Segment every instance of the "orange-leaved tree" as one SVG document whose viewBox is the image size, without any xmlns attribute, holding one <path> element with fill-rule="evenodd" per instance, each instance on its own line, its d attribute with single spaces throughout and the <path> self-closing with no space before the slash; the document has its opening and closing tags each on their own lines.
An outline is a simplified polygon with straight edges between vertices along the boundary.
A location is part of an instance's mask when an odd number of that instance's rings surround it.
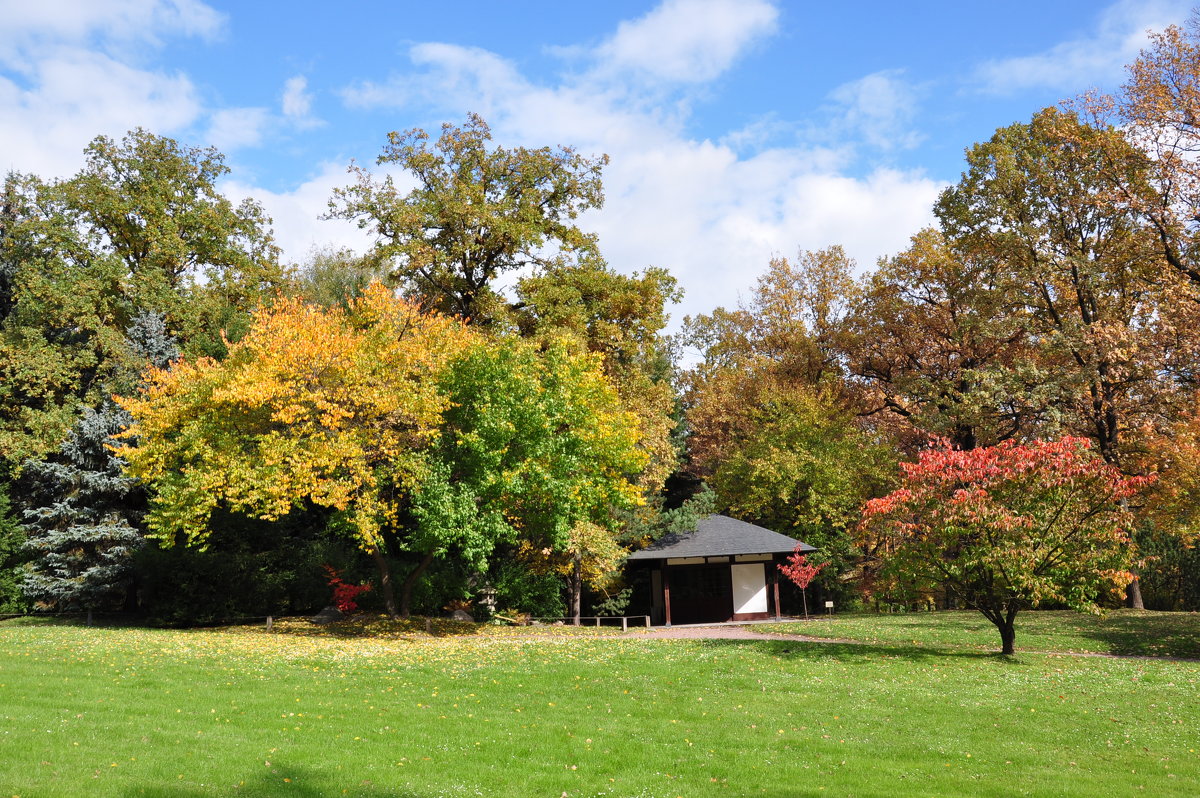
<svg viewBox="0 0 1200 798">
<path fill-rule="evenodd" d="M 344 526 L 377 563 L 388 612 L 396 611 L 383 549 L 383 529 L 397 519 L 405 493 L 422 479 L 426 468 L 423 452 L 434 435 L 447 402 L 435 383 L 438 374 L 475 336 L 455 321 L 423 312 L 376 284 L 346 310 L 323 310 L 288 298 L 258 312 L 246 337 L 230 347 L 227 360 L 180 361 L 168 370 L 152 370 L 140 395 L 119 400 L 135 419 L 120 453 L 128 462 L 131 473 L 154 486 L 155 494 L 148 522 L 152 533 L 169 545 L 178 539 L 202 546 L 207 541 L 209 516 L 218 507 L 269 520 L 279 518 L 305 501 L 344 512 Z"/>
<path fill-rule="evenodd" d="M 859 530 L 860 543 L 876 557 L 881 582 L 900 595 L 942 586 L 952 591 L 961 602 L 980 611 L 1000 631 L 1003 654 L 1013 654 L 1017 611 L 1048 602 L 1062 603 L 1081 611 L 1099 612 L 1101 601 L 1129 583 L 1136 554 L 1128 533 L 1132 518 L 1124 505 L 1151 477 L 1126 477 L 1091 452 L 1088 439 L 1066 437 L 1060 440 L 1021 445 L 1011 442 L 961 452 L 943 442 L 922 453 L 916 463 L 904 464 L 902 487 L 887 496 L 866 502 Z"/>
</svg>

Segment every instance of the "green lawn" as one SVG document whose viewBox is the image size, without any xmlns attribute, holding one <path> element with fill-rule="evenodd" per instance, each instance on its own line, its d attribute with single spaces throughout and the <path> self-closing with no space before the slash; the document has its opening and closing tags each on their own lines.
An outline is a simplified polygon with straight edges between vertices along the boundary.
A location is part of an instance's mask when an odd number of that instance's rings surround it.
<svg viewBox="0 0 1200 798">
<path fill-rule="evenodd" d="M 1074 652 L 1190 658 L 1200 659 L 1200 614 L 1117 610 L 1100 617 L 1068 611 L 1031 611 L 1018 614 L 1016 621 L 1016 652 Z M 984 651 L 999 651 L 1000 639 L 996 628 L 975 610 L 933 613 L 857 614 L 816 617 L 809 621 L 755 626 L 758 631 L 854 640 L 875 643 L 960 648 Z"/>
<path fill-rule="evenodd" d="M 1200 781 L 1200 663 L 1074 657 L 1022 652 L 1015 658 L 911 644 L 826 645 L 775 639 L 759 641 L 651 641 L 640 635 L 483 634 L 431 637 L 299 634 L 306 626 L 190 631 L 103 628 L 0 622 L 0 796 L 364 796 L 822 796 L 1195 795 Z"/>
</svg>

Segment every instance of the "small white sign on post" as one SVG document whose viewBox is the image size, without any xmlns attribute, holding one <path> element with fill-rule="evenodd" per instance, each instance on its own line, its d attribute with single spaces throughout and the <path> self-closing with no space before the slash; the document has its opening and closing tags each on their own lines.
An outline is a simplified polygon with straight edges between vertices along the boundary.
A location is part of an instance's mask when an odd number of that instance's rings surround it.
<svg viewBox="0 0 1200 798">
<path fill-rule="evenodd" d="M 834 601 L 825 601 L 825 607 L 827 610 L 827 614 L 831 615 L 834 604 Z"/>
</svg>

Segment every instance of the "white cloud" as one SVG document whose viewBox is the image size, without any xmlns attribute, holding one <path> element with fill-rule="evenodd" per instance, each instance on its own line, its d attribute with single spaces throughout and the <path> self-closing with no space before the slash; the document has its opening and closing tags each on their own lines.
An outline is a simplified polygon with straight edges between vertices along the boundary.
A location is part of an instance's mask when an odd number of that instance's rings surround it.
<svg viewBox="0 0 1200 798">
<path fill-rule="evenodd" d="M 606 207 L 586 220 L 598 232 L 606 256 L 615 267 L 626 270 L 652 264 L 669 268 L 689 290 L 676 316 L 707 312 L 716 305 L 735 305 L 739 293 L 748 289 L 773 255 L 841 243 L 863 268 L 871 267 L 880 256 L 900 251 L 914 231 L 932 222 L 932 206 L 942 186 L 922 175 L 880 169 L 860 180 L 823 168 L 830 160 L 822 151 L 776 149 L 741 159 L 729 148 L 706 142 L 690 142 L 662 150 L 617 155 L 605 176 L 611 198 Z"/>
<path fill-rule="evenodd" d="M 601 101 L 612 101 L 617 94 L 627 103 L 634 93 L 654 93 L 660 84 L 679 85 L 699 84 L 711 81 L 730 68 L 749 47 L 775 31 L 779 10 L 768 0 L 669 0 L 639 19 L 620 23 L 616 32 L 593 49 L 558 48 L 590 64 L 573 82 L 574 87 Z M 422 103 L 443 107 L 457 104 L 455 99 L 468 97 L 476 104 L 471 107 L 485 116 L 503 112 L 508 97 L 536 91 L 510 62 L 485 49 L 437 42 L 416 43 L 409 51 L 410 62 L 421 71 L 395 73 L 384 82 L 364 81 L 344 89 L 343 97 L 349 107 L 364 108 L 386 107 L 403 108 Z"/>
<path fill-rule="evenodd" d="M 473 109 L 485 116 L 489 115 L 493 98 L 506 97 L 532 89 L 511 64 L 487 50 L 444 43 L 429 42 L 415 45 L 409 49 L 409 59 L 415 68 L 429 71 L 394 73 L 384 82 L 365 81 L 342 90 L 342 97 L 348 106 L 354 108 L 391 107 L 401 109 L 417 104 L 440 106 L 458 104 L 457 99 L 470 97 L 476 104 Z"/>
<path fill-rule="evenodd" d="M 671 2 L 624 28 L 589 54 L 573 51 L 573 59 L 592 58 L 598 66 L 542 86 L 526 78 L 513 63 L 485 50 L 438 43 L 418 45 L 409 50 L 414 69 L 393 75 L 383 83 L 360 83 L 345 92 L 346 103 L 363 107 L 431 108 L 460 123 L 468 111 L 479 111 L 491 124 L 496 141 L 504 146 L 569 144 L 585 155 L 610 154 L 612 161 L 604 176 L 607 200 L 604 208 L 587 213 L 581 225 L 598 233 L 603 252 L 614 267 L 625 272 L 653 265 L 670 268 L 689 292 L 674 316 L 707 312 L 717 304 L 734 304 L 739 292 L 748 289 L 773 255 L 841 243 L 865 267 L 905 246 L 913 232 L 932 221 L 931 207 L 942 186 L 924 175 L 880 169 L 857 178 L 843 174 L 851 152 L 845 147 L 764 148 L 769 137 L 753 129 L 731 132 L 728 141 L 698 140 L 687 133 L 687 107 L 659 93 L 647 92 L 632 43 L 673 16 L 700 6 Z M 906 127 L 916 94 L 896 73 L 879 73 L 847 87 L 838 94 L 840 125 L 878 146 L 909 146 L 913 137 Z M 727 19 L 703 34 L 677 32 L 648 47 L 648 53 L 665 54 L 656 76 L 664 80 L 712 80 L 733 63 L 740 49 L 720 47 L 704 37 L 730 27 Z M 744 48 L 763 24 L 726 38 Z M 750 5 L 713 4 L 731 14 Z"/>
<path fill-rule="evenodd" d="M 614 35 L 598 47 L 595 53 L 601 72 L 635 71 L 642 78 L 648 77 L 676 83 L 697 83 L 710 81 L 728 69 L 750 44 L 775 31 L 779 11 L 773 4 L 764 0 L 667 0 L 658 7 L 639 19 L 620 23 Z"/>
<path fill-rule="evenodd" d="M 50 177 L 67 175 L 79 168 L 85 144 L 98 134 L 118 137 L 137 125 L 168 134 L 185 130 L 202 117 L 203 109 L 194 86 L 186 75 L 142 67 L 139 49 L 159 47 L 164 36 L 216 36 L 224 25 L 224 17 L 205 4 L 191 0 L 0 0 L 0 105 L 4 110 L 0 117 L 1 166 Z"/>
<path fill-rule="evenodd" d="M 207 143 L 225 153 L 244 147 L 255 147 L 261 144 L 266 129 L 272 120 L 268 110 L 260 107 L 244 107 L 218 110 L 211 114 L 209 127 L 205 139 Z"/>
<path fill-rule="evenodd" d="M 49 42 L 78 46 L 90 43 L 98 43 L 108 48 L 138 42 L 159 46 L 164 35 L 197 36 L 208 39 L 216 37 L 224 28 L 225 16 L 199 0 L 36 0 L 0 0 L 0 18 L 5 21 L 0 27 L 0 61 L 11 61 L 24 50 L 39 49 Z"/>
<path fill-rule="evenodd" d="M 4 142 L 0 157 L 8 161 L 0 166 L 47 177 L 68 175 L 81 165 L 83 148 L 99 133 L 117 138 L 138 125 L 158 132 L 182 129 L 196 120 L 201 111 L 194 87 L 186 77 L 138 70 L 99 53 L 68 50 L 35 63 L 27 87 L 0 76 L 0 142 Z"/>
<path fill-rule="evenodd" d="M 294 129 L 304 130 L 319 127 L 325 124 L 323 120 L 316 117 L 312 114 L 313 95 L 308 90 L 308 82 L 306 77 L 302 75 L 297 75 L 285 81 L 283 93 L 281 97 L 280 108 L 284 121 Z"/>
<path fill-rule="evenodd" d="M 984 92 L 998 94 L 1009 94 L 1032 88 L 1046 88 L 1073 91 L 1082 85 L 1114 84 L 1120 81 L 1124 66 L 1132 61 L 1147 42 L 1147 30 L 1160 30 L 1170 24 L 1179 24 L 1187 18 L 1189 3 L 1184 0 L 1119 0 L 1101 13 L 1096 30 L 1090 35 L 1061 43 L 1042 53 L 985 62 L 976 72 L 974 80 Z"/>
<path fill-rule="evenodd" d="M 334 189 L 351 183 L 345 164 L 325 163 L 316 172 L 293 190 L 275 192 L 234 180 L 222 181 L 222 191 L 236 201 L 251 197 L 261 203 L 271 218 L 276 240 L 288 261 L 300 262 L 315 248 L 328 245 L 363 252 L 370 246 L 370 236 L 353 222 L 342 220 L 324 220 L 320 218 L 328 209 L 328 201 Z"/>
<path fill-rule="evenodd" d="M 280 103 L 280 114 L 263 107 L 249 107 L 220 109 L 211 113 L 205 142 L 226 153 L 243 148 L 260 146 L 269 133 L 280 133 L 285 124 L 294 129 L 306 129 L 319 126 L 324 123 L 311 115 L 312 98 L 307 89 L 307 79 L 303 76 L 295 76 L 285 81 Z"/>
<path fill-rule="evenodd" d="M 295 118 L 303 118 L 308 116 L 311 110 L 312 96 L 307 91 L 307 79 L 303 76 L 294 76 L 285 82 L 284 91 L 281 102 L 281 110 L 286 117 Z"/>
<path fill-rule="evenodd" d="M 359 82 L 342 93 L 350 106 L 432 109 L 460 123 L 468 111 L 482 112 L 502 145 L 570 144 L 586 155 L 611 154 L 612 164 L 605 174 L 607 204 L 581 221 L 598 234 L 612 266 L 625 271 L 656 265 L 669 268 L 690 291 L 676 317 L 735 302 L 773 255 L 841 243 L 865 266 L 905 246 L 910 234 L 931 219 L 930 206 L 940 187 L 923 175 L 877 169 L 859 178 L 844 174 L 851 152 L 843 146 L 770 147 L 766 128 L 731 131 L 724 141 L 701 140 L 690 134 L 687 96 L 721 75 L 775 27 L 779 11 L 763 0 L 667 0 L 659 8 L 622 26 L 595 47 L 575 53 L 581 71 L 536 83 L 506 59 L 482 49 L 430 42 L 410 48 L 411 66 L 383 80 Z M 166 36 L 219 34 L 221 15 L 192 0 L 130 0 L 124 3 L 79 1 L 80 14 L 62 22 L 57 15 L 10 4 L 22 12 L 0 32 L 0 140 L 13 167 L 49 176 L 74 172 L 87 139 L 101 132 L 116 136 L 138 124 L 166 134 L 205 127 L 210 141 L 224 150 L 260 145 L 270 130 L 315 124 L 307 77 L 297 74 L 282 85 L 276 107 L 206 109 L 188 77 L 147 67 L 127 44 L 153 45 Z M 370 237 L 351 222 L 322 220 L 332 190 L 349 182 L 344 163 L 326 163 L 293 189 L 269 191 L 244 182 L 224 181 L 221 188 L 233 198 L 256 197 L 267 209 L 286 257 L 299 261 L 315 246 L 329 244 L 365 250 Z M 836 92 L 843 125 L 878 145 L 905 141 L 907 88 L 895 73 L 880 73 Z M 19 69 L 3 59 L 14 47 L 21 52 Z"/>
<path fill-rule="evenodd" d="M 832 128 L 839 135 L 850 135 L 879 150 L 910 149 L 917 146 L 923 137 L 912 128 L 918 103 L 918 90 L 903 79 L 903 72 L 899 70 L 884 70 L 837 87 L 829 96 L 839 106 Z"/>
</svg>

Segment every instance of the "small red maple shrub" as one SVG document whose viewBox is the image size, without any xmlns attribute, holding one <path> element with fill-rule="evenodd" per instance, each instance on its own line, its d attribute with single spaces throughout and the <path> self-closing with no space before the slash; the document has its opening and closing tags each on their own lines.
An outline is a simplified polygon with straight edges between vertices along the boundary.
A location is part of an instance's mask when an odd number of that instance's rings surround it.
<svg viewBox="0 0 1200 798">
<path fill-rule="evenodd" d="M 788 559 L 787 563 L 778 565 L 780 571 L 801 589 L 805 615 L 808 616 L 806 589 L 823 569 L 831 563 L 827 561 L 818 565 L 810 564 L 807 560 L 806 555 L 801 552 L 802 543 L 798 543 Z"/>
<path fill-rule="evenodd" d="M 815 578 L 830 562 L 815 565 L 808 563 L 806 555 L 800 552 L 800 543 L 789 557 L 787 563 L 778 565 L 779 570 L 794 583 L 803 590 L 807 588 Z"/>
<path fill-rule="evenodd" d="M 340 571 L 327 564 L 322 566 L 328 577 L 328 583 L 333 589 L 332 603 L 342 612 L 347 614 L 357 611 L 358 606 L 354 599 L 362 594 L 371 590 L 371 585 L 367 583 L 357 585 L 345 582 L 341 577 Z"/>
</svg>

